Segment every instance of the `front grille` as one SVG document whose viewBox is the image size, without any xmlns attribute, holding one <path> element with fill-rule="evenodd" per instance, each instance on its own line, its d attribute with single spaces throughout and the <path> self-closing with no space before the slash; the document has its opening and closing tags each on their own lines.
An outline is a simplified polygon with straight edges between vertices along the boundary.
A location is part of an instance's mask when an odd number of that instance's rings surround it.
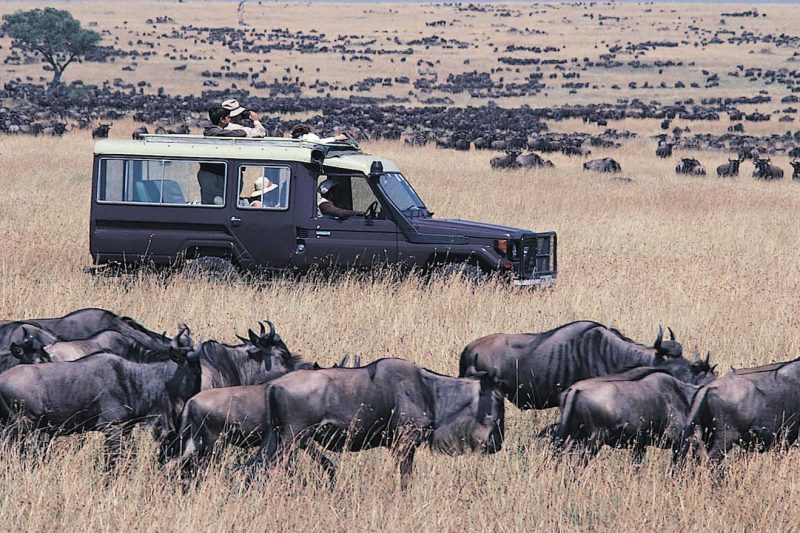
<svg viewBox="0 0 800 533">
<path fill-rule="evenodd" d="M 553 232 L 547 232 L 524 238 L 521 243 L 520 277 L 527 278 L 534 278 L 542 276 L 555 274 L 556 270 L 556 234 Z"/>
</svg>

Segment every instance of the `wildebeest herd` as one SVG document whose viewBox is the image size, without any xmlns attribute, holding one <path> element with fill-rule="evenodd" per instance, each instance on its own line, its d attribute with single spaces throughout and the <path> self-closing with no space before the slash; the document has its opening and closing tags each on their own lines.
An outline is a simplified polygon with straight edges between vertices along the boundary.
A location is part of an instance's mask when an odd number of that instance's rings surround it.
<svg viewBox="0 0 800 533">
<path fill-rule="evenodd" d="M 185 476 L 192 476 L 226 445 L 259 449 L 246 465 L 250 474 L 262 465 L 269 471 L 292 459 L 297 452 L 304 451 L 334 479 L 335 468 L 326 451 L 358 451 L 376 447 L 389 447 L 399 466 L 403 489 L 409 484 L 415 452 L 422 444 L 449 456 L 475 450 L 487 454 L 501 451 L 504 437 L 504 397 L 522 410 L 561 406 L 561 421 L 552 432 L 554 451 L 587 460 L 605 444 L 632 449 L 634 460 L 640 462 L 648 445 L 672 448 L 674 464 L 681 465 L 691 449 L 717 464 L 735 444 L 757 450 L 794 443 L 800 429 L 800 364 L 796 361 L 736 370 L 718 379 L 708 357 L 688 360 L 670 328 L 667 340 L 660 326 L 652 346 L 641 345 L 613 329 L 591 321 L 573 322 L 539 334 L 494 334 L 472 341 L 461 353 L 458 377 L 442 375 L 398 358 L 381 358 L 362 367 L 360 360 L 347 367 L 348 357 L 328 369 L 291 352 L 270 321 L 232 345 L 210 340 L 195 344 L 186 324 L 171 338 L 147 329 L 133 319 L 90 307 L 60 317 L 0 322 L 0 415 L 7 445 L 29 442 L 31 432 L 41 440 L 90 431 L 102 432 L 110 468 L 117 463 L 123 441 L 136 425 L 147 425 L 158 443 L 163 465 Z"/>
</svg>

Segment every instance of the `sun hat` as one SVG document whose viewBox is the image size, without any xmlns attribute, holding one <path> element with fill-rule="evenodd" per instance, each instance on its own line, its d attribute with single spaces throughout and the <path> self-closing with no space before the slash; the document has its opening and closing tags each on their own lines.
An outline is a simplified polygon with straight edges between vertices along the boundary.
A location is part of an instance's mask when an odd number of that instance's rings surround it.
<svg viewBox="0 0 800 533">
<path fill-rule="evenodd" d="M 272 191 L 278 188 L 277 184 L 272 183 L 268 177 L 263 176 L 258 178 L 257 178 L 253 184 L 253 191 L 250 193 L 249 198 L 257 198 L 264 194 Z"/>
<path fill-rule="evenodd" d="M 246 111 L 245 108 L 241 107 L 239 107 L 229 112 L 231 117 L 235 117 L 245 112 Z"/>
<path fill-rule="evenodd" d="M 223 101 L 221 105 L 221 106 L 229 111 L 233 111 L 240 107 L 239 102 L 235 99 L 228 99 L 224 101 Z"/>
</svg>

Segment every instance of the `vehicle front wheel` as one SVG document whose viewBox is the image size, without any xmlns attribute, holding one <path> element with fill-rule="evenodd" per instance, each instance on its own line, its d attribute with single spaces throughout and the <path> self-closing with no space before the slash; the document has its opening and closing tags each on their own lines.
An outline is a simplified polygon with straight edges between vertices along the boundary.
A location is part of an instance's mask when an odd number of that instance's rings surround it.
<svg viewBox="0 0 800 533">
<path fill-rule="evenodd" d="M 233 264 L 229 261 L 223 258 L 212 256 L 201 256 L 189 262 L 182 268 L 182 272 L 189 277 L 202 278 L 214 281 L 235 281 L 241 278 L 239 273 Z"/>
</svg>

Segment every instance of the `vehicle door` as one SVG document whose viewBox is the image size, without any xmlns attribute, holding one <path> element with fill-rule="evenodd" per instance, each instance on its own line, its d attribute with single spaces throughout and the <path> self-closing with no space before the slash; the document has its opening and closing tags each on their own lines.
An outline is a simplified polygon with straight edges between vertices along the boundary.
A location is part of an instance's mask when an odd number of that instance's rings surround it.
<svg viewBox="0 0 800 533">
<path fill-rule="evenodd" d="M 235 170 L 235 183 L 237 187 L 230 208 L 230 230 L 235 239 L 238 264 L 247 267 L 285 268 L 289 265 L 294 247 L 295 230 L 291 207 L 293 200 L 293 163 L 268 163 L 244 162 L 239 164 Z"/>
<path fill-rule="evenodd" d="M 316 265 L 324 268 L 337 267 L 361 267 L 368 268 L 397 261 L 397 225 L 387 217 L 388 212 L 382 204 L 368 179 L 362 175 L 351 176 L 331 176 L 335 183 L 330 196 L 337 207 L 365 212 L 372 204 L 376 207 L 374 217 L 356 216 L 341 219 L 321 214 L 316 204 L 312 211 L 314 215 L 307 223 L 307 235 L 304 253 L 306 266 Z M 329 177 L 323 175 L 318 178 L 317 185 Z M 315 205 L 322 197 L 316 196 Z"/>
</svg>

